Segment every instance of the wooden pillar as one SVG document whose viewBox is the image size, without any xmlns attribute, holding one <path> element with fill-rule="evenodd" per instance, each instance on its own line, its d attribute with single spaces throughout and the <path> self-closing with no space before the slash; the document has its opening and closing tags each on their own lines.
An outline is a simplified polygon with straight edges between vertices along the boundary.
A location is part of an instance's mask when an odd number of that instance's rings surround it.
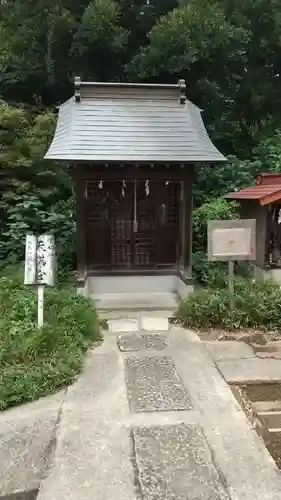
<svg viewBox="0 0 281 500">
<path fill-rule="evenodd" d="M 186 201 L 185 182 L 186 181 L 182 180 L 181 185 L 180 199 L 179 210 L 179 232 L 180 230 L 179 239 L 179 268 L 182 273 L 184 273 L 185 265 L 186 243 L 186 218 L 185 209 Z"/>
<path fill-rule="evenodd" d="M 77 257 L 77 261 L 78 281 L 84 282 L 87 269 L 86 254 L 86 239 L 85 222 L 86 224 L 85 215 L 85 200 L 84 196 L 85 184 L 83 172 L 83 167 L 81 164 L 80 167 L 76 163 L 74 171 L 74 175 L 76 187 L 76 239 Z"/>
<path fill-rule="evenodd" d="M 185 165 L 184 170 L 184 176 L 181 193 L 181 200 L 180 219 L 181 235 L 180 270 L 188 277 L 192 277 L 192 221 L 193 199 L 192 195 L 193 181 L 193 175 L 194 169 L 192 165 Z"/>
<path fill-rule="evenodd" d="M 261 206 L 259 202 L 255 200 L 240 200 L 240 217 L 243 219 L 256 219 L 256 259 L 255 264 L 260 267 L 263 268 L 265 264 L 265 256 L 267 251 L 268 235 L 268 206 Z"/>
</svg>

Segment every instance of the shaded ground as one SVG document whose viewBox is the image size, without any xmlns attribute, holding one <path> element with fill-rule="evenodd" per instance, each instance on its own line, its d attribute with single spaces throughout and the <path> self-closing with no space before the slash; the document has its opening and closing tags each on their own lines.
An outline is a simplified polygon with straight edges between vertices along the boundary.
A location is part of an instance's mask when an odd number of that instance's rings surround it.
<svg viewBox="0 0 281 500">
<path fill-rule="evenodd" d="M 264 345 L 270 340 L 272 341 L 281 339 L 281 333 L 275 332 L 267 332 L 260 330 L 252 329 L 248 329 L 233 331 L 229 331 L 217 328 L 213 329 L 214 328 L 203 331 L 198 331 L 196 332 L 202 341 L 221 340 L 234 340 L 243 341 L 249 344 L 257 344 Z"/>
<path fill-rule="evenodd" d="M 268 333 L 252 331 L 232 333 L 214 330 L 211 333 L 212 341 L 208 332 L 200 336 L 207 339 L 204 344 L 213 359 L 226 380 L 230 385 L 234 395 L 245 412 L 250 422 L 264 442 L 268 450 L 278 466 L 281 470 L 281 378 L 280 374 L 281 358 L 281 342 L 276 338 L 274 342 Z"/>
<path fill-rule="evenodd" d="M 251 402 L 264 401 L 272 401 L 281 400 L 281 384 L 277 384 L 273 383 L 274 384 L 258 384 L 246 385 L 242 386 L 242 390 L 244 390 Z"/>
<path fill-rule="evenodd" d="M 256 428 L 258 433 L 263 439 L 268 450 L 275 462 L 278 468 L 281 469 L 281 431 L 276 433 L 270 433 L 264 426 L 261 418 L 255 407 L 255 403 L 260 402 L 264 402 L 264 406 L 270 408 L 271 407 L 270 402 L 274 402 L 281 401 L 281 384 L 252 384 L 250 385 L 234 386 L 232 390 L 238 401 L 243 408 L 249 419 Z M 280 413 L 276 407 L 276 409 L 276 415 Z M 270 412 L 271 416 L 274 412 Z"/>
</svg>

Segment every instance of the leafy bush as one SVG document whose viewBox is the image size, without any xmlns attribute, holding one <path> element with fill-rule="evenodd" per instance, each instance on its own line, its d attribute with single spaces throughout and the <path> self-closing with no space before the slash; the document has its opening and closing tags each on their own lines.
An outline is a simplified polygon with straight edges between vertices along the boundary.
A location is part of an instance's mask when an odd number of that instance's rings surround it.
<svg viewBox="0 0 281 500">
<path fill-rule="evenodd" d="M 207 255 L 203 252 L 196 252 L 193 256 L 193 264 L 192 268 L 194 277 L 196 282 L 203 285 L 214 288 L 223 288 L 226 286 L 228 278 L 228 262 L 208 262 Z M 242 262 L 236 262 L 235 267 L 235 273 L 237 277 L 244 278 L 253 278 L 254 275 L 253 266 L 250 262 Z"/>
<path fill-rule="evenodd" d="M 44 154 L 52 138 L 56 120 L 55 114 L 49 111 L 35 115 L 25 109 L 18 109 L 0 101 L 0 140 L 1 144 L 0 159 L 0 260 L 21 261 L 24 255 L 25 235 L 30 232 L 37 234 L 48 232 L 53 234 L 56 238 L 56 244 L 60 269 L 66 274 L 66 270 L 75 268 L 75 217 L 74 185 L 66 165 L 44 160 Z"/>
<path fill-rule="evenodd" d="M 281 290 L 279 285 L 270 281 L 253 283 L 245 280 L 237 279 L 234 284 L 234 298 L 235 306 L 233 312 L 229 308 L 228 288 L 213 288 L 203 289 L 191 295 L 181 304 L 178 312 L 178 316 L 185 326 L 202 329 L 213 327 L 228 329 L 253 328 L 262 328 L 270 330 L 276 330 L 281 328 Z"/>
<path fill-rule="evenodd" d="M 22 275 L 14 276 L 6 272 L 7 276 L 0 279 L 0 411 L 10 406 L 35 399 L 46 394 L 54 392 L 64 385 L 71 383 L 83 365 L 83 355 L 90 344 L 99 339 L 99 324 L 96 313 L 91 303 L 83 297 L 76 295 L 74 289 L 50 289 L 46 291 L 45 323 L 42 329 L 38 329 L 36 325 L 37 304 L 35 291 L 22 285 Z"/>
<path fill-rule="evenodd" d="M 74 197 L 71 197 L 67 200 L 57 202 L 46 210 L 42 202 L 35 196 L 31 196 L 24 199 L 15 206 L 7 208 L 7 219 L 5 228 L 0 239 L 0 253 L 3 257 L 3 261 L 9 261 L 20 262 L 24 258 L 26 234 L 42 234 L 46 233 L 53 234 L 55 238 L 58 269 L 60 275 L 67 275 L 75 266 L 75 240 L 76 232 L 74 212 Z"/>
<path fill-rule="evenodd" d="M 225 287 L 227 280 L 227 263 L 221 262 L 210 262 L 208 261 L 206 253 L 202 252 L 196 252 L 193 256 L 192 267 L 193 275 L 195 279 L 196 283 L 208 286 L 208 287 L 221 288 Z"/>
<path fill-rule="evenodd" d="M 193 215 L 193 271 L 196 282 L 209 285 L 208 286 L 222 287 L 225 286 L 227 275 L 227 266 L 225 263 L 217 262 L 208 262 L 206 253 L 207 249 L 207 229 L 208 221 L 212 220 L 231 219 L 238 217 L 237 203 L 233 202 L 230 202 L 223 198 L 219 198 L 205 203 L 194 210 Z"/>
<path fill-rule="evenodd" d="M 223 198 L 218 198 L 205 203 L 193 211 L 193 247 L 194 251 L 206 252 L 207 246 L 207 229 L 208 221 L 212 220 L 233 219 L 238 217 L 238 206 L 236 202 L 230 202 Z"/>
</svg>

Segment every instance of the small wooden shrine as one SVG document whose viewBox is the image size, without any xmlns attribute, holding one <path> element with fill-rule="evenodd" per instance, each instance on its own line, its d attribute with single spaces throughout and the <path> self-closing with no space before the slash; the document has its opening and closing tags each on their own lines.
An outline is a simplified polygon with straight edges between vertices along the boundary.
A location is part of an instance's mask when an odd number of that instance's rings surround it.
<svg viewBox="0 0 281 500">
<path fill-rule="evenodd" d="M 56 132 L 45 158 L 66 161 L 72 164 L 77 191 L 77 210 L 78 272 L 80 281 L 96 273 L 151 273 L 180 272 L 191 278 L 192 214 L 192 190 L 194 166 L 199 163 L 215 162 L 225 160 L 209 138 L 203 123 L 200 109 L 185 97 L 185 82 L 181 79 L 176 85 L 84 82 L 75 78 L 75 95 L 60 106 Z"/>
<path fill-rule="evenodd" d="M 256 185 L 227 195 L 227 198 L 237 200 L 240 205 L 240 212 L 241 218 L 249 218 L 256 219 L 256 264 L 262 268 L 281 268 L 281 174 L 273 174 L 265 173 L 259 175 L 256 180 Z"/>
</svg>

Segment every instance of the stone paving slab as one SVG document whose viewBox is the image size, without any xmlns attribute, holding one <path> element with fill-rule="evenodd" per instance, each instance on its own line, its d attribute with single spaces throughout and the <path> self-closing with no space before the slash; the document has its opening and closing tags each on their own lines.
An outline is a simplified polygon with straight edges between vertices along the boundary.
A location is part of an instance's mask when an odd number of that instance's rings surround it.
<svg viewBox="0 0 281 500">
<path fill-rule="evenodd" d="M 138 322 L 139 322 L 137 318 L 133 318 L 131 319 L 120 319 L 108 320 L 108 327 L 109 333 L 115 334 L 119 333 L 130 332 L 138 332 L 139 330 Z"/>
<path fill-rule="evenodd" d="M 120 351 L 139 351 L 147 349 L 150 350 L 161 350 L 167 348 L 167 339 L 165 335 L 155 334 L 150 335 L 146 334 L 142 335 L 137 334 L 133 335 L 126 335 L 118 336 L 117 341 Z"/>
<path fill-rule="evenodd" d="M 57 422 L 60 408 L 66 392 L 62 391 L 55 395 L 42 398 L 35 402 L 20 406 L 4 412 L 0 414 L 0 499 L 9 498 L 14 499 L 13 495 L 19 492 L 24 492 L 32 498 L 32 495 L 39 487 L 47 465 L 52 441 L 55 435 Z"/>
<path fill-rule="evenodd" d="M 232 359 L 243 359 L 256 357 L 255 356 L 254 350 L 248 345 L 244 342 L 238 341 L 209 341 L 205 342 L 204 341 L 204 345 L 214 360 L 217 361 Z"/>
<path fill-rule="evenodd" d="M 139 412 L 144 411 L 161 411 L 184 410 L 192 408 L 189 396 L 177 372 L 172 358 L 167 355 L 162 357 L 128 357 L 125 361 L 125 375 L 127 386 L 129 404 L 131 411 Z"/>
<path fill-rule="evenodd" d="M 274 359 L 249 358 L 247 359 L 225 360 L 217 362 L 217 365 L 220 371 L 228 383 L 238 383 L 271 382 L 281 382 L 281 364 L 280 360 Z"/>
<path fill-rule="evenodd" d="M 137 428 L 133 430 L 133 436 L 139 482 L 143 500 L 229 500 L 229 497 L 221 483 L 218 473 L 213 463 L 210 451 L 200 428 L 183 424 L 171 426 L 163 426 L 151 428 Z"/>
<path fill-rule="evenodd" d="M 141 316 L 139 320 L 139 326 L 140 330 L 149 331 L 168 331 L 169 329 L 169 321 L 167 317 L 159 317 Z"/>
</svg>

